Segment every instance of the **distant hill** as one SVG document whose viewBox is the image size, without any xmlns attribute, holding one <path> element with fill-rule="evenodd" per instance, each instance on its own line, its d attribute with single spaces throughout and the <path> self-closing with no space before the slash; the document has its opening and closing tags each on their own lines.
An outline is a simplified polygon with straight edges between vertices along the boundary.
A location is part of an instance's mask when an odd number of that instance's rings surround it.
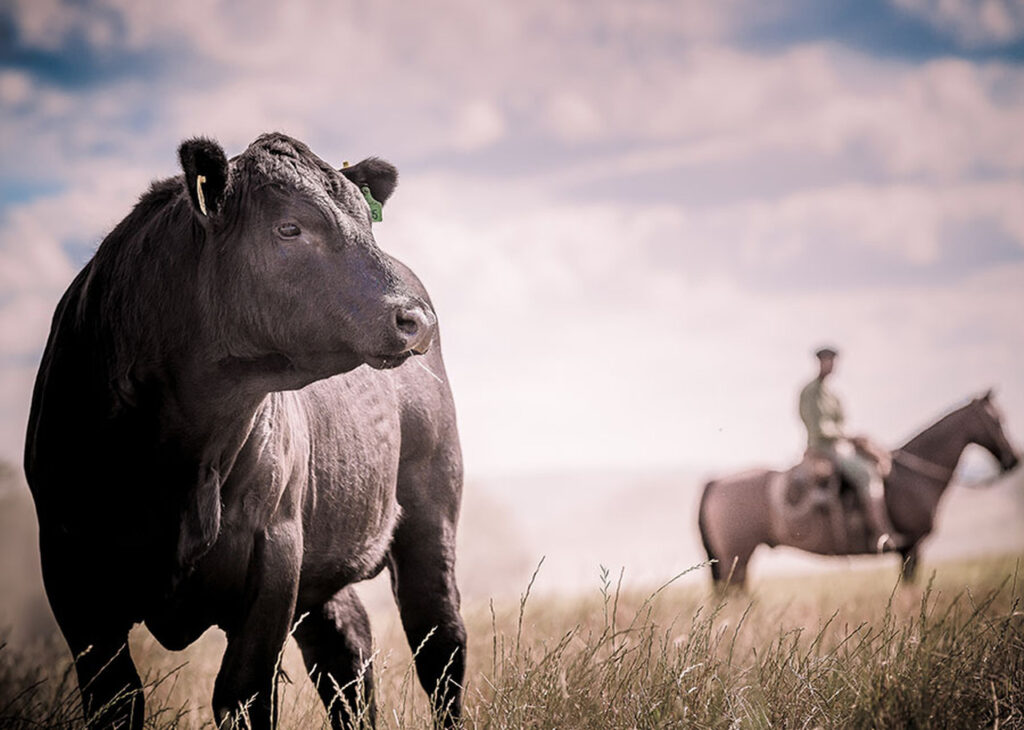
<svg viewBox="0 0 1024 730">
<path fill-rule="evenodd" d="M 624 566 L 626 579 L 633 585 L 658 583 L 706 559 L 699 537 L 696 515 L 703 486 L 709 474 L 682 470 L 650 472 L 555 473 L 476 481 L 467 486 L 466 507 L 461 523 L 459 567 L 467 597 L 521 593 L 541 556 L 546 558 L 535 585 L 538 591 L 597 590 L 600 565 L 608 567 L 616 576 Z M 1024 552 L 1024 469 L 984 487 L 970 488 L 953 483 L 940 503 L 936 530 L 923 546 L 923 570 L 930 560 L 998 553 Z M 769 549 L 761 546 L 755 554 L 752 574 L 827 570 L 862 562 L 877 563 L 877 558 L 824 558 L 785 548 Z M 488 553 L 497 551 L 502 557 L 502 569 L 487 570 Z M 993 473 L 994 468 L 971 471 L 965 479 L 972 482 Z M 882 559 L 897 565 L 894 555 Z"/>
<path fill-rule="evenodd" d="M 56 626 L 44 593 L 39 561 L 37 522 L 32 500 L 20 469 L 6 462 L 0 462 L 0 588 L 0 641 L 24 642 L 54 633 Z"/>
<path fill-rule="evenodd" d="M 468 480 L 460 522 L 457 567 L 464 601 L 475 603 L 521 595 L 541 557 L 545 560 L 533 589 L 538 593 L 575 593 L 597 591 L 601 566 L 607 567 L 615 579 L 624 567 L 626 584 L 635 588 L 657 584 L 705 560 L 695 520 L 702 486 L 709 475 L 681 469 L 649 472 L 581 471 Z M 0 463 L 0 628 L 2 637 L 27 638 L 53 631 L 53 622 L 43 592 L 39 569 L 35 513 L 20 470 Z M 929 560 L 1024 551 L 1024 469 L 983 489 L 952 485 L 940 506 L 936 532 L 925 544 L 922 567 L 927 572 Z M 783 548 L 772 550 L 762 547 L 755 554 L 750 575 L 832 570 L 860 564 L 878 565 L 878 558 L 822 558 Z M 385 575 L 360 590 L 372 610 L 391 603 Z M 706 570 L 685 579 L 706 582 Z M 895 556 L 881 558 L 891 563 L 895 577 Z"/>
</svg>

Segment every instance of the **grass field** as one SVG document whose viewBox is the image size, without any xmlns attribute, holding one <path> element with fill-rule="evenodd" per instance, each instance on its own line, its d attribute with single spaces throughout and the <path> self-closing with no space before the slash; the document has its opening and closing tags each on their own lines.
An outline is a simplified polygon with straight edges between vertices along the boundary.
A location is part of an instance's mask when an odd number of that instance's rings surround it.
<svg viewBox="0 0 1024 730">
<path fill-rule="evenodd" d="M 602 572 L 590 594 L 568 597 L 522 595 L 522 600 L 471 605 L 464 608 L 470 638 L 465 715 L 467 727 L 492 728 L 847 728 L 870 727 L 1003 728 L 1024 727 L 1024 577 L 1018 557 L 945 563 L 926 568 L 921 586 L 897 587 L 892 566 L 875 570 L 841 570 L 812 576 L 761 579 L 752 592 L 719 598 L 710 592 L 704 574 L 686 576 L 665 586 L 629 587 L 628 577 Z M 154 728 L 212 727 L 210 696 L 225 639 L 213 630 L 184 652 L 165 652 L 141 626 L 132 635 L 131 648 L 146 685 L 148 725 Z M 0 649 L 0 727 L 80 726 L 74 680 L 64 646 L 56 639 Z M 426 700 L 411 670 L 411 657 L 394 615 L 375 615 L 378 727 L 417 728 L 430 726 Z M 280 707 L 283 728 L 319 728 L 326 718 L 293 644 L 285 652 Z"/>
</svg>

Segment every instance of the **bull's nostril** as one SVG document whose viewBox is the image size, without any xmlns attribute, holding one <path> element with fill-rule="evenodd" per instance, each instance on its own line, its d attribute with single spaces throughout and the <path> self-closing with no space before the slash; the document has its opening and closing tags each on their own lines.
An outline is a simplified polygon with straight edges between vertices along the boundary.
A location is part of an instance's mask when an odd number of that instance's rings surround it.
<svg viewBox="0 0 1024 730">
<path fill-rule="evenodd" d="M 408 336 L 414 336 L 419 330 L 422 325 L 422 318 L 417 316 L 418 313 L 414 311 L 397 312 L 396 317 L 396 325 L 399 331 Z"/>
<path fill-rule="evenodd" d="M 407 351 L 417 354 L 424 354 L 429 349 L 433 336 L 433 329 L 436 323 L 436 319 L 428 309 L 418 305 L 410 305 L 395 309 L 394 320 L 397 334 L 404 340 Z"/>
</svg>

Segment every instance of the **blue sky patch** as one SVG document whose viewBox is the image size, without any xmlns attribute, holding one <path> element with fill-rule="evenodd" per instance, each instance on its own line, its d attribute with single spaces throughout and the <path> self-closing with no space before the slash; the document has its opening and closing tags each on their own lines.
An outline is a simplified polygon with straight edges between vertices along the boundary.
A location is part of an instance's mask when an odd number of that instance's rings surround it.
<svg viewBox="0 0 1024 730">
<path fill-rule="evenodd" d="M 835 42 L 878 57 L 919 62 L 938 57 L 955 56 L 972 60 L 1000 60 L 1019 63 L 1024 61 L 1024 38 L 1008 42 L 970 46 L 931 26 L 924 20 L 899 9 L 884 0 L 831 0 L 825 3 L 814 0 L 792 0 L 786 11 L 776 15 L 768 21 L 747 26 L 737 39 L 746 46 L 767 51 L 777 51 L 799 43 L 814 42 Z"/>
</svg>

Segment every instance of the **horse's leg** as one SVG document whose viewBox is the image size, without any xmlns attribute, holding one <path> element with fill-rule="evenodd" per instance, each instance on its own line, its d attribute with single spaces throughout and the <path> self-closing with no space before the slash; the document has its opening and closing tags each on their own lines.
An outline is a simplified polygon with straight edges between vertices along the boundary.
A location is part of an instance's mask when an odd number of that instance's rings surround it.
<svg viewBox="0 0 1024 730">
<path fill-rule="evenodd" d="M 715 592 L 720 593 L 725 589 L 726 574 L 721 559 L 719 559 L 712 546 L 707 521 L 706 512 L 708 500 L 715 483 L 711 481 L 706 484 L 702 493 L 698 514 L 698 526 L 703 546 L 709 562 L 708 566 L 712 577 L 712 584 Z"/>
<path fill-rule="evenodd" d="M 712 584 L 715 590 L 719 591 L 725 588 L 725 583 L 726 577 L 723 573 L 722 565 L 721 561 L 713 556 L 709 552 L 709 559 L 710 563 L 709 567 L 712 577 Z"/>
<path fill-rule="evenodd" d="M 336 730 L 342 730 L 348 725 L 359 726 L 358 718 L 363 711 L 371 723 L 375 723 L 376 710 L 373 695 L 374 686 L 371 662 L 372 642 L 369 619 L 363 606 L 352 587 L 346 587 L 322 606 L 312 611 L 301 620 L 295 633 L 305 664 L 329 714 L 332 727 Z"/>
<path fill-rule="evenodd" d="M 731 559 L 728 564 L 716 557 L 711 565 L 712 587 L 716 596 L 724 596 L 732 585 L 731 578 L 732 569 L 734 564 Z"/>
<path fill-rule="evenodd" d="M 276 727 L 276 670 L 291 628 L 297 591 L 302 549 L 301 532 L 294 523 L 270 526 L 256 537 L 248 573 L 243 615 L 238 623 L 229 626 L 228 643 L 214 687 L 213 702 L 215 717 L 219 727 L 230 718 L 246 721 L 252 729 Z"/>
<path fill-rule="evenodd" d="M 75 546 L 56 544 L 44 534 L 40 542 L 44 583 L 51 607 L 75 661 L 84 716 L 90 727 L 113 727 L 142 729 L 144 717 L 144 700 L 141 682 L 127 647 L 128 633 L 133 623 L 122 602 L 117 600 L 116 586 L 111 586 L 95 573 L 96 564 L 105 565 L 106 561 L 92 552 Z"/>
<path fill-rule="evenodd" d="M 723 571 L 728 582 L 727 587 L 737 589 L 743 591 L 745 588 L 747 569 L 749 562 L 756 544 L 750 545 L 744 545 L 729 558 L 727 564 L 723 565 Z"/>
<path fill-rule="evenodd" d="M 709 558 L 716 561 L 710 564 L 715 592 L 720 594 L 732 589 L 743 590 L 745 586 L 747 567 L 753 552 L 759 543 L 756 539 L 744 535 L 730 534 L 722 537 L 721 554 L 715 553 L 712 549 L 709 541 L 705 543 Z"/>
<path fill-rule="evenodd" d="M 901 569 L 901 578 L 904 583 L 912 583 L 915 578 L 918 560 L 918 543 L 914 542 L 912 545 L 902 548 L 900 552 L 902 560 Z"/>
<path fill-rule="evenodd" d="M 391 549 L 389 566 L 393 591 L 410 647 L 416 652 L 415 663 L 421 684 L 433 703 L 435 721 L 451 726 L 458 724 L 461 716 L 462 686 L 465 668 L 466 632 L 459 612 L 460 597 L 455 578 L 455 537 L 461 487 L 461 466 L 455 456 L 426 458 L 418 462 L 403 463 L 397 491 L 404 515 L 395 533 Z"/>
</svg>

